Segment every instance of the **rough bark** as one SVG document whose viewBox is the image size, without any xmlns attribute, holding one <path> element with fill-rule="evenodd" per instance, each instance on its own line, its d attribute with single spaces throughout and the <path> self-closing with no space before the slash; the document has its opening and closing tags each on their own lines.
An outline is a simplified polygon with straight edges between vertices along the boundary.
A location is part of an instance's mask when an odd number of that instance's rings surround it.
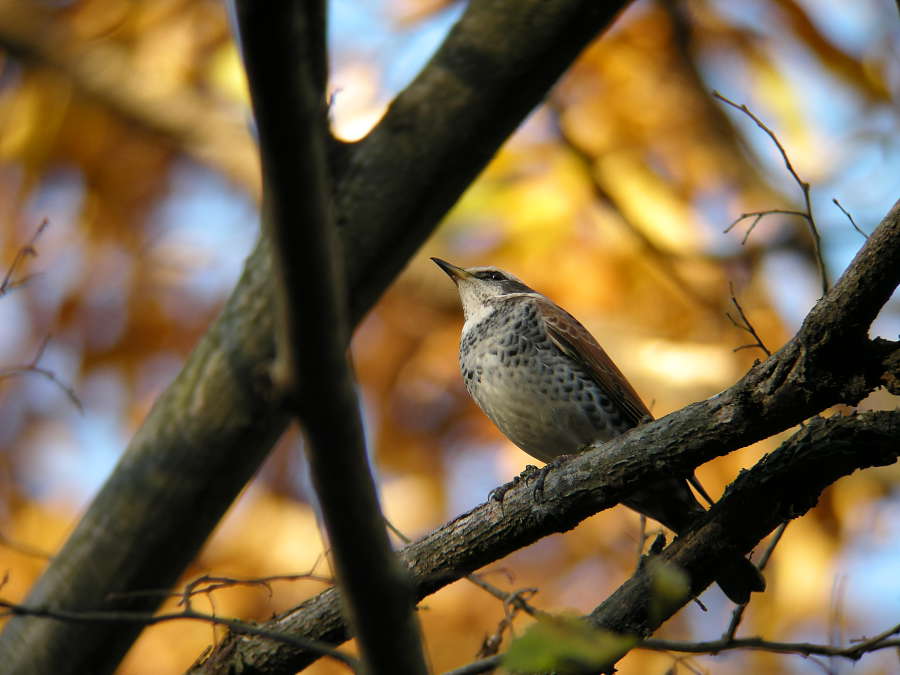
<svg viewBox="0 0 900 675">
<path fill-rule="evenodd" d="M 770 436 L 838 403 L 854 405 L 878 386 L 895 387 L 900 371 L 900 342 L 867 339 L 869 325 L 900 282 L 900 200 L 873 233 L 837 283 L 810 312 L 796 336 L 770 358 L 756 365 L 736 384 L 712 398 L 694 404 L 638 428 L 598 448 L 582 453 L 547 473 L 541 503 L 534 503 L 533 485 L 525 480 L 508 490 L 501 504 L 489 501 L 405 548 L 402 555 L 411 568 L 420 598 L 544 536 L 569 529 L 588 516 L 618 503 L 639 485 L 659 476 L 688 475 L 697 465 Z M 317 657 L 276 642 L 230 637 L 194 672 L 211 673 L 293 673 Z M 270 630 L 294 633 L 324 642 L 339 643 L 349 638 L 339 611 L 339 593 L 332 588 L 266 624 Z M 739 551 L 746 552 L 769 530 Z M 715 566 L 714 555 L 704 573 Z"/>
<path fill-rule="evenodd" d="M 288 416 L 272 404 L 273 392 L 266 376 L 274 350 L 268 243 L 261 238 L 223 312 L 192 353 L 178 377 L 159 399 L 75 530 L 28 596 L 26 604 L 72 609 L 154 609 L 156 600 L 110 601 L 110 594 L 169 587 L 175 582 L 285 428 Z M 483 166 L 575 57 L 628 3 L 624 0 L 602 3 L 591 0 L 474 0 L 422 73 L 398 96 L 380 123 L 363 141 L 335 152 L 332 170 L 336 216 L 341 232 L 352 325 L 360 320 Z M 77 625 L 16 616 L 0 636 L 6 673 L 100 673 L 112 671 L 138 633 L 135 625 Z"/>
<path fill-rule="evenodd" d="M 326 35 L 324 2 L 307 0 L 272 4 L 249 0 L 236 0 L 237 21 L 258 132 L 263 171 L 267 233 L 272 244 L 277 346 L 272 378 L 280 399 L 307 431 L 306 455 L 338 582 L 346 602 L 347 617 L 359 644 L 366 675 L 426 675 L 427 668 L 408 575 L 392 548 L 369 462 L 359 401 L 347 353 L 349 337 L 346 315 L 347 303 L 334 220 L 327 161 L 326 51 L 322 36 Z"/>
<path fill-rule="evenodd" d="M 891 464 L 900 456 L 900 411 L 876 411 L 848 417 L 816 418 L 808 424 L 750 470 L 742 473 L 710 511 L 662 552 L 658 558 L 685 571 L 690 579 L 690 594 L 667 602 L 652 592 L 652 566 L 645 565 L 590 614 L 589 621 L 596 627 L 634 636 L 646 637 L 709 585 L 714 579 L 718 562 L 737 552 L 746 553 L 783 522 L 802 516 L 816 504 L 822 491 L 837 480 L 860 469 Z M 628 651 L 624 650 L 605 665 L 610 666 Z"/>
</svg>

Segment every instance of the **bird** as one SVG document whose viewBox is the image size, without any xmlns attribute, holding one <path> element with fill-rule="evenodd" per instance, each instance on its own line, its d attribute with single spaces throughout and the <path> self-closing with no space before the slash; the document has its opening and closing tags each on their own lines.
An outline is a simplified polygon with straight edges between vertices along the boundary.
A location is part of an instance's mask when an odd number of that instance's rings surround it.
<svg viewBox="0 0 900 675">
<path fill-rule="evenodd" d="M 609 440 L 654 417 L 636 392 L 593 336 L 572 315 L 510 273 L 491 266 L 462 268 L 435 257 L 431 258 L 456 284 L 465 318 L 460 340 L 459 365 L 469 395 L 507 438 L 531 456 L 546 463 Z M 678 534 L 706 511 L 691 491 L 686 478 L 668 477 L 643 488 L 623 501 L 626 506 L 659 522 Z M 716 581 L 729 599 L 738 604 L 746 604 L 752 592 L 765 590 L 765 581 L 757 567 L 745 557 L 737 555 L 721 569 Z M 693 475 L 690 482 L 711 502 Z"/>
</svg>

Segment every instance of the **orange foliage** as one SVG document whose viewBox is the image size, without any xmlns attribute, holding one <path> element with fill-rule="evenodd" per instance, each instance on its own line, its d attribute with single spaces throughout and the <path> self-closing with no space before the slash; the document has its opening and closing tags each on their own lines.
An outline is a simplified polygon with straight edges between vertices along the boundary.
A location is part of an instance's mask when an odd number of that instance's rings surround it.
<svg viewBox="0 0 900 675">
<path fill-rule="evenodd" d="M 574 313 L 598 337 L 657 416 L 716 393 L 739 377 L 762 352 L 734 349 L 753 340 L 728 320 L 730 282 L 763 341 L 774 351 L 796 327 L 777 302 L 786 288 L 766 267 L 772 247 L 792 257 L 799 278 L 813 274 L 805 231 L 795 223 L 772 219 L 740 246 L 741 233 L 720 234 L 731 218 L 746 210 L 787 207 L 796 196 L 788 182 L 770 182 L 747 156 L 733 121 L 709 98 L 701 67 L 727 50 L 734 67 L 811 180 L 837 172 L 837 151 L 821 153 L 822 131 L 810 120 L 802 93 L 786 75 L 785 56 L 715 3 L 699 2 L 684 17 L 665 3 L 637 3 L 616 28 L 590 48 L 460 201 L 434 236 L 359 328 L 352 344 L 388 518 L 410 536 L 421 534 L 485 498 L 489 489 L 509 479 L 530 460 L 497 432 L 466 396 L 455 362 L 461 319 L 455 290 L 426 257 L 435 254 L 462 265 L 491 263 L 506 268 Z M 54 383 L 28 376 L 0 382 L 3 500 L 0 531 L 7 540 L 53 552 L 120 449 L 224 300 L 228 285 L 214 275 L 223 249 L 247 247 L 253 187 L 235 197 L 234 170 L 147 117 L 130 116 L 105 92 L 87 91 L 64 70 L 4 55 L 0 68 L 0 187 L 2 259 L 9 261 L 44 216 L 51 224 L 26 272 L 42 275 L 0 301 L 11 327 L 0 324 L 0 366 L 28 362 L 44 335 L 52 334 L 47 364 L 83 398 L 85 416 L 77 415 Z M 88 0 L 54 13 L 51 20 L 76 43 L 106 46 L 125 53 L 136 78 L 162 97 L 188 92 L 219 112 L 246 105 L 242 76 L 221 3 L 199 0 L 146 3 Z M 896 488 L 896 469 L 853 476 L 834 487 L 819 509 L 790 526 L 767 573 L 770 591 L 754 600 L 741 631 L 776 638 L 799 635 L 826 642 L 827 618 L 842 554 L 858 530 L 878 521 L 878 501 Z M 239 578 L 309 572 L 324 551 L 304 480 L 298 441 L 283 442 L 183 579 L 206 573 Z M 503 588 L 539 588 L 534 604 L 548 610 L 588 611 L 623 581 L 637 563 L 638 516 L 619 507 L 489 566 L 485 578 Z M 463 580 L 425 600 L 421 615 L 433 668 L 440 672 L 472 658 L 505 614 L 498 601 Z M 821 33 L 798 3 L 771 1 L 762 12 L 788 11 L 790 44 L 810 51 L 816 68 L 847 83 L 848 94 L 875 106 L 889 97 L 885 69 L 870 56 L 857 57 Z M 220 632 L 207 625 L 178 623 L 148 628 L 121 667 L 121 674 L 182 672 Z M 272 597 L 260 588 L 237 587 L 214 594 L 214 610 L 219 614 L 260 621 L 320 591 L 319 581 L 275 582 Z M 729 609 L 718 591 L 708 592 L 709 615 L 690 605 L 662 629 L 665 637 L 716 638 L 728 623 Z M 771 439 L 701 467 L 698 474 L 713 497 L 779 440 Z M 21 601 L 43 566 L 42 559 L 0 544 L 0 567 L 10 573 L 2 597 Z M 791 658 L 747 653 L 714 662 L 715 673 L 794 672 Z M 620 664 L 622 674 L 663 672 L 674 664 L 671 656 L 636 651 Z M 398 26 L 413 26 L 445 2 L 387 2 L 401 17 Z M 368 100 L 349 106 L 359 117 L 337 119 L 335 125 L 352 131 L 374 122 L 378 104 Z M 850 635 L 873 624 L 865 612 L 847 610 L 838 617 Z M 177 210 L 197 184 L 207 185 L 202 208 Z M 356 61 L 340 67 L 365 79 L 374 66 Z M 883 672 L 874 658 L 857 665 L 856 673 Z M 324 661 L 308 672 L 344 672 Z M 896 405 L 883 394 L 872 405 Z M 517 617 L 517 633 L 530 620 Z"/>
</svg>

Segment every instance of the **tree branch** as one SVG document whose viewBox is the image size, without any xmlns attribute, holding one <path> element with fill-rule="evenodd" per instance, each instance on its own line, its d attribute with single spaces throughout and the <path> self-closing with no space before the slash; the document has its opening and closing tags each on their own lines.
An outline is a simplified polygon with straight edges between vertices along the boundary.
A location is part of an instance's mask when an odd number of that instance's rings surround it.
<svg viewBox="0 0 900 675">
<path fill-rule="evenodd" d="M 28 595 L 28 604 L 76 609 L 153 609 L 156 600 L 109 601 L 110 594 L 172 585 L 284 430 L 289 416 L 271 404 L 273 393 L 264 374 L 274 353 L 268 241 L 264 237 L 247 261 L 243 275 L 222 313 L 195 349 L 176 380 L 161 395 L 114 470 L 60 552 Z M 344 150 L 332 163 L 336 219 L 341 232 L 352 325 L 359 321 L 494 152 L 577 55 L 628 4 L 627 0 L 599 3 L 594 0 L 473 0 L 436 55 L 407 89 L 399 95 L 377 127 L 362 141 Z M 102 673 L 113 669 L 138 632 L 134 625 L 75 626 L 16 616 L 0 636 L 7 672 Z"/>
<path fill-rule="evenodd" d="M 273 243 L 278 348 L 272 376 L 282 398 L 305 427 L 309 437 L 308 455 L 311 474 L 331 546 L 338 581 L 346 599 L 349 621 L 360 644 L 367 673 L 424 675 L 427 671 L 408 576 L 392 551 L 369 465 L 360 410 L 346 352 L 348 337 L 346 307 L 326 164 L 327 112 L 325 101 L 325 55 L 311 45 L 325 49 L 324 5 L 320 2 L 294 1 L 277 4 L 238 0 L 237 10 L 241 41 L 260 138 L 268 235 Z"/>
<path fill-rule="evenodd" d="M 651 566 L 645 566 L 591 613 L 589 620 L 596 627 L 624 634 L 646 637 L 713 581 L 721 560 L 735 553 L 746 553 L 783 522 L 803 515 L 816 504 L 822 491 L 837 480 L 859 469 L 892 464 L 900 454 L 900 411 L 876 411 L 848 417 L 816 418 L 750 470 L 742 473 L 715 506 L 660 554 L 659 559 L 685 571 L 691 582 L 690 594 L 667 603 L 651 592 Z M 626 653 L 627 648 L 604 666 L 609 667 Z"/>
<path fill-rule="evenodd" d="M 192 620 L 226 627 L 235 634 L 247 636 L 251 635 L 289 644 L 296 648 L 316 651 L 322 656 L 330 657 L 349 666 L 354 670 L 358 670 L 359 666 L 357 659 L 326 644 L 317 643 L 299 636 L 278 633 L 261 626 L 239 620 L 196 611 L 189 606 L 181 611 L 154 615 L 142 612 L 114 611 L 71 611 L 14 604 L 0 598 L 0 618 L 8 616 L 27 616 L 45 619 L 71 624 L 135 624 L 141 626 L 147 626 L 171 621 Z"/>
<path fill-rule="evenodd" d="M 714 581 L 719 561 L 750 550 L 774 529 L 804 514 L 815 505 L 822 490 L 840 478 L 863 468 L 892 464 L 900 454 L 900 411 L 877 411 L 848 417 L 816 418 L 731 484 L 722 499 L 668 547 L 652 559 L 676 567 L 686 573 L 691 585 L 685 594 L 670 596 L 655 592 L 654 574 L 660 565 L 642 564 L 632 576 L 586 618 L 595 628 L 628 637 L 649 635 Z M 718 640 L 703 642 L 676 642 L 661 640 L 611 640 L 610 657 L 606 662 L 584 664 L 584 673 L 613 672 L 613 665 L 633 648 L 711 654 L 733 649 L 750 648 L 782 653 L 819 654 L 857 659 L 867 652 L 896 645 L 897 640 L 890 640 L 900 629 L 894 627 L 872 638 L 847 647 L 834 647 L 804 643 L 781 643 L 755 638 L 736 639 L 730 630 Z M 468 664 L 444 675 L 458 675 L 486 672 L 502 664 L 501 655 Z"/>
<path fill-rule="evenodd" d="M 839 281 L 813 308 L 796 336 L 770 358 L 752 368 L 740 381 L 722 393 L 639 427 L 599 448 L 577 455 L 546 474 L 543 502 L 535 505 L 531 486 L 525 480 L 507 490 L 502 503 L 485 503 L 404 549 L 402 555 L 412 569 L 417 597 L 421 598 L 475 570 L 549 534 L 569 530 L 584 518 L 616 504 L 640 485 L 662 475 L 689 475 L 697 465 L 781 431 L 838 402 L 853 404 L 882 384 L 886 372 L 896 372 L 900 358 L 900 343 L 867 340 L 865 332 L 900 280 L 900 205 L 899 201 L 871 236 Z M 307 665 L 315 656 L 259 641 L 226 639 L 198 673 L 230 672 L 230 663 L 240 663 L 247 673 L 293 672 Z M 331 588 L 271 622 L 273 629 L 299 633 L 321 641 L 337 643 L 348 638 L 340 617 L 338 592 Z M 747 552 L 757 543 L 752 541 L 739 553 Z"/>
</svg>

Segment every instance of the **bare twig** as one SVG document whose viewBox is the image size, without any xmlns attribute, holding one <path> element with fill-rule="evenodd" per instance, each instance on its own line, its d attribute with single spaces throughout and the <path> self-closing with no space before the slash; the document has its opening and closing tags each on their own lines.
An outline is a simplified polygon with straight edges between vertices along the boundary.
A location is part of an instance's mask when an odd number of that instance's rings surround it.
<svg viewBox="0 0 900 675">
<path fill-rule="evenodd" d="M 243 579 L 209 575 L 204 575 L 186 584 L 183 590 L 177 591 L 162 589 L 141 590 L 110 594 L 107 598 L 114 599 L 141 597 L 167 597 L 180 598 L 178 605 L 191 609 L 191 600 L 194 596 L 201 595 L 211 596 L 215 591 L 240 586 L 257 586 L 265 589 L 270 599 L 273 594 L 271 583 L 278 581 L 296 581 L 305 580 L 333 584 L 332 578 L 308 574 L 275 575 L 256 578 L 247 578 Z"/>
<path fill-rule="evenodd" d="M 528 607 L 532 616 L 537 616 L 536 611 L 526 603 L 525 596 L 531 597 L 539 591 L 535 588 L 518 590 L 504 599 L 503 605 L 504 611 L 504 617 L 500 620 L 494 633 L 485 637 L 477 654 L 478 657 L 486 657 L 497 654 L 502 643 L 504 635 L 507 631 L 512 632 L 512 624 L 518 611 L 524 607 Z M 547 616 L 545 612 L 540 612 L 542 616 Z"/>
<path fill-rule="evenodd" d="M 850 222 L 853 228 L 862 236 L 866 239 L 870 236 L 867 234 L 858 226 L 853 217 L 841 204 L 837 198 L 833 198 L 832 201 L 844 214 Z"/>
<path fill-rule="evenodd" d="M 0 297 L 17 288 L 25 285 L 32 276 L 28 276 L 15 281 L 14 276 L 18 268 L 24 261 L 27 257 L 36 257 L 38 254 L 35 246 L 37 241 L 49 224 L 49 221 L 45 218 L 40 224 L 28 242 L 19 248 L 3 279 L 0 283 Z"/>
<path fill-rule="evenodd" d="M 766 347 L 761 338 L 746 315 L 742 307 L 739 303 L 736 297 L 733 284 L 729 282 L 730 295 L 732 303 L 737 311 L 740 321 L 736 320 L 730 313 L 726 312 L 726 315 L 734 326 L 749 333 L 756 341 L 755 343 L 738 346 L 732 350 L 737 351 L 750 348 L 760 348 L 769 358 L 773 353 Z"/>
<path fill-rule="evenodd" d="M 336 649 L 330 645 L 303 637 L 271 630 L 262 626 L 238 620 L 195 611 L 187 608 L 180 612 L 158 614 L 154 615 L 142 612 L 118 611 L 89 611 L 67 610 L 21 605 L 0 599 L 0 617 L 14 616 L 28 616 L 77 623 L 107 623 L 111 622 L 134 623 L 147 626 L 170 621 L 183 620 L 201 621 L 226 627 L 238 634 L 259 637 L 289 645 L 299 649 L 309 649 L 321 655 L 330 657 L 349 666 L 355 671 L 359 671 L 359 663 L 355 658 Z"/>
<path fill-rule="evenodd" d="M 57 386 L 69 399 L 79 411 L 83 413 L 83 407 L 73 388 L 63 382 L 51 371 L 38 365 L 45 351 L 50 339 L 49 334 L 43 340 L 31 362 L 27 364 L 0 369 L 0 380 L 13 377 L 31 374 L 39 375 Z M 0 284 L 0 298 L 12 291 L 27 284 L 34 275 L 27 275 L 17 279 L 15 274 L 27 258 L 38 256 L 36 245 L 38 240 L 49 225 L 49 220 L 45 218 L 38 226 L 28 241 L 19 248 Z"/>
<path fill-rule="evenodd" d="M 638 644 L 635 648 L 656 651 L 669 651 L 702 654 L 714 654 L 737 649 L 748 649 L 787 654 L 796 654 L 804 656 L 818 655 L 832 657 L 841 657 L 855 661 L 860 659 L 865 654 L 883 649 L 900 647 L 900 639 L 887 639 L 900 631 L 900 626 L 896 626 L 874 638 L 844 647 L 820 644 L 799 642 L 795 643 L 771 641 L 760 638 L 734 638 L 729 641 L 721 640 L 702 642 L 688 642 L 648 639 Z"/>
<path fill-rule="evenodd" d="M 770 209 L 768 210 L 748 212 L 742 214 L 734 220 L 725 228 L 724 232 L 728 233 L 739 224 L 745 220 L 753 218 L 752 222 L 745 233 L 741 241 L 742 245 L 746 244 L 750 235 L 762 218 L 769 215 L 791 215 L 806 218 L 806 214 L 802 211 L 778 209 Z"/>
<path fill-rule="evenodd" d="M 48 334 L 44 339 L 38 349 L 37 353 L 29 364 L 0 369 L 0 380 L 7 378 L 31 374 L 35 374 L 45 378 L 57 386 L 67 397 L 78 410 L 83 414 L 83 407 L 79 398 L 72 387 L 68 385 L 58 378 L 55 373 L 48 369 L 39 366 L 38 364 L 45 351 L 51 337 Z M 14 284 L 8 288 L 14 288 L 18 286 Z"/>
<path fill-rule="evenodd" d="M 821 246 L 821 238 L 812 211 L 810 196 L 810 184 L 801 179 L 792 164 L 784 148 L 774 132 L 744 104 L 739 104 L 729 99 L 718 92 L 714 90 L 711 95 L 724 103 L 744 113 L 762 130 L 770 137 L 780 154 L 789 173 L 800 188 L 803 196 L 805 211 L 785 211 L 775 210 L 758 212 L 751 214 L 746 214 L 740 218 L 727 229 L 729 229 L 745 217 L 755 216 L 755 220 L 750 227 L 751 231 L 763 216 L 773 213 L 783 213 L 799 216 L 806 219 L 812 239 L 815 257 L 821 279 L 823 294 L 828 292 L 829 284 Z"/>
</svg>

